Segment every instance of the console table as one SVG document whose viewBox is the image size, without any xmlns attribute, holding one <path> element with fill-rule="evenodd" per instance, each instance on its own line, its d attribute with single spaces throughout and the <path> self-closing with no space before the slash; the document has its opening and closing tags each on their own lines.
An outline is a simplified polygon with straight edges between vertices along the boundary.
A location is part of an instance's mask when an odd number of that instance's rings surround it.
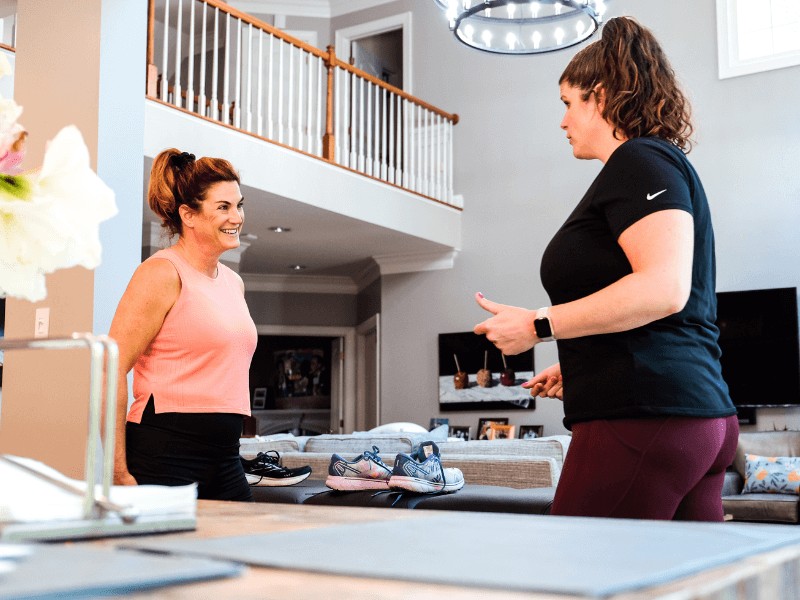
<svg viewBox="0 0 800 600">
<path fill-rule="evenodd" d="M 530 598 L 537 600 L 586 600 L 581 596 L 541 593 L 525 594 L 503 590 L 468 588 L 445 585 L 365 578 L 271 568 L 248 567 L 241 576 L 162 588 L 131 596 L 135 598 L 181 599 L 194 600 L 198 598 L 331 598 L 405 600 L 409 598 L 449 598 L 491 600 Z M 423 510 L 402 511 L 368 508 L 308 506 L 199 501 L 196 531 L 147 537 L 163 539 L 202 539 L 258 533 L 269 533 L 326 527 L 331 525 L 420 518 L 432 512 Z M 758 554 L 662 585 L 611 596 L 612 600 L 650 600 L 660 598 L 688 600 L 693 598 L 722 597 L 744 600 L 769 598 L 777 600 L 791 598 L 800 582 L 800 544 Z M 81 542 L 87 544 L 120 545 L 124 540 L 118 538 Z M 426 547 L 446 552 L 446 544 L 431 544 Z M 576 576 L 580 574 L 580 566 L 575 564 Z"/>
</svg>

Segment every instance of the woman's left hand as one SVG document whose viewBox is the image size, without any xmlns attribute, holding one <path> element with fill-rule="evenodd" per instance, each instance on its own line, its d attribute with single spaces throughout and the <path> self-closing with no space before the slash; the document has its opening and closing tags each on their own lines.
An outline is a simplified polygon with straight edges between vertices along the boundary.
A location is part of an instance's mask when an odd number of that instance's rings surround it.
<svg viewBox="0 0 800 600">
<path fill-rule="evenodd" d="M 488 300 L 480 293 L 476 293 L 475 297 L 477 302 L 481 307 L 494 315 L 474 327 L 474 332 L 479 335 L 484 334 L 504 355 L 516 355 L 532 348 L 538 341 L 533 328 L 533 323 L 536 311 L 508 305 L 501 304 Z"/>
</svg>

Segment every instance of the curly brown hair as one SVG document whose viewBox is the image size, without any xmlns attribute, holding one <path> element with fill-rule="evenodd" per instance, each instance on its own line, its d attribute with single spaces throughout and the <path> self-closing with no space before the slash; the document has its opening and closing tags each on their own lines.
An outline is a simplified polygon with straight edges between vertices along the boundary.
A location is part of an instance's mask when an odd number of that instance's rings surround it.
<svg viewBox="0 0 800 600">
<path fill-rule="evenodd" d="M 161 218 L 163 227 L 169 237 L 182 234 L 183 227 L 178 208 L 183 204 L 194 210 L 200 210 L 200 204 L 205 198 L 209 188 L 214 184 L 225 181 L 240 183 L 239 176 L 229 161 L 221 158 L 203 157 L 196 160 L 194 155 L 174 148 L 170 148 L 159 153 L 153 161 L 148 188 L 148 203 L 152 211 Z"/>
<path fill-rule="evenodd" d="M 629 17 L 612 18 L 604 25 L 600 40 L 589 45 L 575 55 L 560 77 L 559 84 L 566 83 L 583 91 L 582 98 L 585 102 L 598 87 L 602 88 L 605 102 L 602 115 L 614 128 L 614 136 L 619 140 L 621 133 L 626 139 L 648 136 L 660 137 L 674 144 L 687 154 L 692 148 L 691 106 L 681 90 L 674 71 L 660 45 L 650 30 Z"/>
</svg>

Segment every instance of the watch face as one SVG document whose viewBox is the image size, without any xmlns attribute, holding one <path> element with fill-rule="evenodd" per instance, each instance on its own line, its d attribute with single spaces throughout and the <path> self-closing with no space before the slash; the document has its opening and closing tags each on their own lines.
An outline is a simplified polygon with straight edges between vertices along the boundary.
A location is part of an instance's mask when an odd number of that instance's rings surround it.
<svg viewBox="0 0 800 600">
<path fill-rule="evenodd" d="M 549 319 L 547 318 L 539 318 L 534 320 L 534 327 L 536 334 L 540 339 L 544 339 L 548 338 L 552 336 L 552 332 Z"/>
</svg>

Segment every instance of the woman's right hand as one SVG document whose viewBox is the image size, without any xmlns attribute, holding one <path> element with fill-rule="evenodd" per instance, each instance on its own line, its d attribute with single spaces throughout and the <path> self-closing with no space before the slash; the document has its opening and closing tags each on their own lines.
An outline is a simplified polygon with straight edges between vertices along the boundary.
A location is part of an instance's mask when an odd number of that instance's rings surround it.
<svg viewBox="0 0 800 600">
<path fill-rule="evenodd" d="M 563 381 L 559 362 L 540 372 L 528 381 L 522 384 L 522 387 L 530 390 L 530 395 L 545 398 L 557 398 L 563 401 Z"/>
</svg>

